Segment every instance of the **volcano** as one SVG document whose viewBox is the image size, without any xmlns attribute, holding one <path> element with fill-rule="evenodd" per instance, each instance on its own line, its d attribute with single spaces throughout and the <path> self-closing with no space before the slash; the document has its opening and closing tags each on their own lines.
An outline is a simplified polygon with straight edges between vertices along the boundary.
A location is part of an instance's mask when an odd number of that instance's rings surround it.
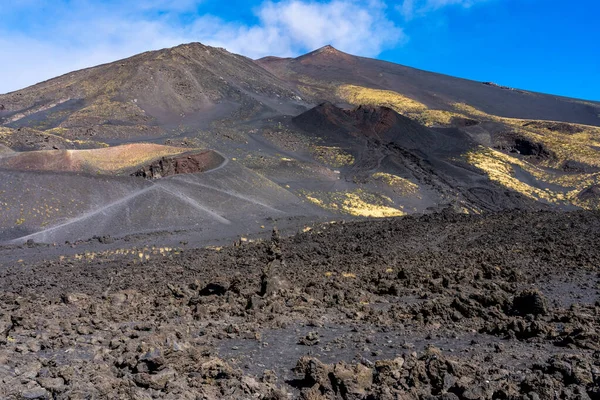
<svg viewBox="0 0 600 400">
<path fill-rule="evenodd" d="M 75 72 L 0 97 L 0 399 L 86 398 L 279 399 L 599 399 L 600 310 L 598 300 L 600 250 L 600 104 L 450 77 L 348 54 L 328 46 L 296 58 L 251 59 L 194 42 Z"/>
<path fill-rule="evenodd" d="M 328 46 L 296 58 L 270 57 L 254 60 L 198 43 L 190 43 L 63 75 L 16 92 L 0 95 L 0 208 L 0 239 L 17 243 L 32 239 L 46 241 L 82 239 L 91 220 L 114 215 L 110 223 L 95 223 L 94 234 L 120 236 L 170 231 L 199 232 L 196 238 L 203 241 L 234 234 L 248 235 L 275 221 L 317 221 L 322 219 L 393 216 L 449 209 L 459 212 L 477 213 L 510 209 L 594 209 L 598 202 L 592 199 L 600 170 L 600 103 L 540 94 L 426 72 L 382 61 L 354 56 Z M 232 218 L 232 207 L 247 211 Z"/>
</svg>

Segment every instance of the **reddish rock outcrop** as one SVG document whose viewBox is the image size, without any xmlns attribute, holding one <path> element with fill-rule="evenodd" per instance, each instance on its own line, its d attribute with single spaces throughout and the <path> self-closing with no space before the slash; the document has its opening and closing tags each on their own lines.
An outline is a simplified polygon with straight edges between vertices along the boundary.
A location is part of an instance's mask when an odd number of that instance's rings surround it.
<svg viewBox="0 0 600 400">
<path fill-rule="evenodd" d="M 216 152 L 210 150 L 197 153 L 166 157 L 157 160 L 148 165 L 141 168 L 131 175 L 150 179 L 156 179 L 179 174 L 185 174 L 202 172 L 218 167 L 225 159 Z"/>
</svg>

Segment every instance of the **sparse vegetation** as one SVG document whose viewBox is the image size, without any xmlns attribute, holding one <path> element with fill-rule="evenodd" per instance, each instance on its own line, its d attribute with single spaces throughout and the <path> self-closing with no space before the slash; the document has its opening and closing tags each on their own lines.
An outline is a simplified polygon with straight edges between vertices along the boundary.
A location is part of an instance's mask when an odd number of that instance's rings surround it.
<svg viewBox="0 0 600 400">
<path fill-rule="evenodd" d="M 392 174 L 381 172 L 377 172 L 371 176 L 376 180 L 381 181 L 388 185 L 392 187 L 401 194 L 405 196 L 416 195 L 419 191 L 419 186 L 412 182 L 407 179 Z"/>
<path fill-rule="evenodd" d="M 594 166 L 600 166 L 600 128 L 578 124 L 520 119 L 500 117 L 486 113 L 470 105 L 463 103 L 452 103 L 451 106 L 455 111 L 438 110 L 429 108 L 424 104 L 393 91 L 374 89 L 352 85 L 343 85 L 338 88 L 337 93 L 339 97 L 352 104 L 358 105 L 363 104 L 377 106 L 386 106 L 427 126 L 439 125 L 444 126 L 450 126 L 453 118 L 470 118 L 480 121 L 491 121 L 504 124 L 511 128 L 514 133 L 545 145 L 558 156 L 556 160 L 545 160 L 545 166 L 558 169 L 565 160 L 572 160 Z M 558 124 L 573 133 L 565 133 L 558 129 L 547 129 Z"/>
<path fill-rule="evenodd" d="M 586 125 L 560 122 L 531 120 L 500 117 L 488 114 L 464 103 L 455 103 L 453 107 L 465 115 L 484 121 L 493 121 L 507 125 L 516 134 L 536 142 L 541 143 L 557 155 L 556 159 L 543 160 L 542 165 L 552 168 L 560 168 L 565 161 L 572 160 L 592 166 L 600 167 L 600 128 Z M 564 129 L 570 129 L 573 133 L 566 133 L 560 130 L 547 128 L 558 124 L 562 125 Z"/>
<path fill-rule="evenodd" d="M 382 106 L 390 108 L 401 114 L 409 117 L 427 126 L 434 126 L 438 125 L 445 126 L 450 125 L 452 118 L 463 116 L 460 114 L 442 110 L 430 109 L 424 104 L 394 91 L 374 89 L 352 85 L 343 85 L 337 88 L 337 95 L 344 100 L 355 105 L 361 105 Z"/>
<path fill-rule="evenodd" d="M 421 113 L 427 109 L 424 104 L 393 91 L 387 90 L 381 90 L 352 85 L 343 85 L 338 88 L 337 93 L 340 97 L 348 101 L 352 104 L 359 105 L 363 105 L 386 106 L 393 109 L 402 114 L 410 114 Z"/>
<path fill-rule="evenodd" d="M 314 204 L 325 209 L 331 210 L 356 216 L 371 217 L 379 218 L 406 215 L 401 209 L 393 207 L 395 203 L 389 198 L 382 195 L 367 192 L 361 189 L 350 192 L 302 192 L 305 198 Z"/>
<path fill-rule="evenodd" d="M 333 168 L 340 168 L 345 166 L 352 165 L 355 161 L 353 156 L 342 149 L 338 147 L 320 146 L 312 146 L 311 151 L 315 159 L 321 163 Z"/>
<path fill-rule="evenodd" d="M 131 102 L 120 102 L 112 100 L 106 96 L 101 96 L 95 100 L 92 104 L 82 109 L 71 114 L 64 123 L 62 127 L 76 126 L 80 125 L 85 121 L 86 126 L 94 123 L 101 123 L 110 120 L 128 121 L 128 123 L 138 121 L 143 121 L 148 119 L 144 111 L 135 104 Z"/>
<path fill-rule="evenodd" d="M 552 203 L 564 203 L 567 199 L 566 193 L 555 191 L 548 189 L 542 189 L 523 182 L 515 177 L 515 167 L 519 167 L 537 177 L 541 177 L 542 171 L 522 161 L 495 150 L 480 146 L 478 150 L 467 153 L 466 158 L 467 162 L 486 172 L 490 179 L 509 189 L 513 190 L 535 200 L 541 200 Z"/>
</svg>

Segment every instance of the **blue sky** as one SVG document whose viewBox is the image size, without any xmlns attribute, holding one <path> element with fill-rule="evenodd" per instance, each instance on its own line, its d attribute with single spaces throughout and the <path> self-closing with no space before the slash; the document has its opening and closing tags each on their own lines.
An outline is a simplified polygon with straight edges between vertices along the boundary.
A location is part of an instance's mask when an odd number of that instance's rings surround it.
<svg viewBox="0 0 600 400">
<path fill-rule="evenodd" d="M 327 44 L 349 53 L 382 59 L 418 68 L 481 81 L 491 81 L 512 87 L 600 101 L 600 17 L 600 3 L 592 0 L 400 0 L 334 0 L 230 1 L 214 0 L 153 0 L 130 2 L 115 0 L 6 0 L 0 7 L 0 93 L 12 91 L 73 70 L 112 61 L 146 51 L 194 41 L 217 46 L 255 58 L 267 55 L 296 56 Z"/>
</svg>

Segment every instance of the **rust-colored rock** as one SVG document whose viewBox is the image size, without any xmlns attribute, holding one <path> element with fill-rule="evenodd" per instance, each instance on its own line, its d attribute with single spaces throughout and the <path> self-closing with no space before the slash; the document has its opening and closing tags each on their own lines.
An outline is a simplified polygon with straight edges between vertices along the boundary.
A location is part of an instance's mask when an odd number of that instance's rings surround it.
<svg viewBox="0 0 600 400">
<path fill-rule="evenodd" d="M 131 175 L 151 179 L 156 179 L 179 174 L 185 174 L 203 172 L 214 168 L 220 165 L 225 159 L 214 151 L 204 151 L 197 153 L 166 157 L 157 160 L 148 165 L 141 168 Z"/>
</svg>

